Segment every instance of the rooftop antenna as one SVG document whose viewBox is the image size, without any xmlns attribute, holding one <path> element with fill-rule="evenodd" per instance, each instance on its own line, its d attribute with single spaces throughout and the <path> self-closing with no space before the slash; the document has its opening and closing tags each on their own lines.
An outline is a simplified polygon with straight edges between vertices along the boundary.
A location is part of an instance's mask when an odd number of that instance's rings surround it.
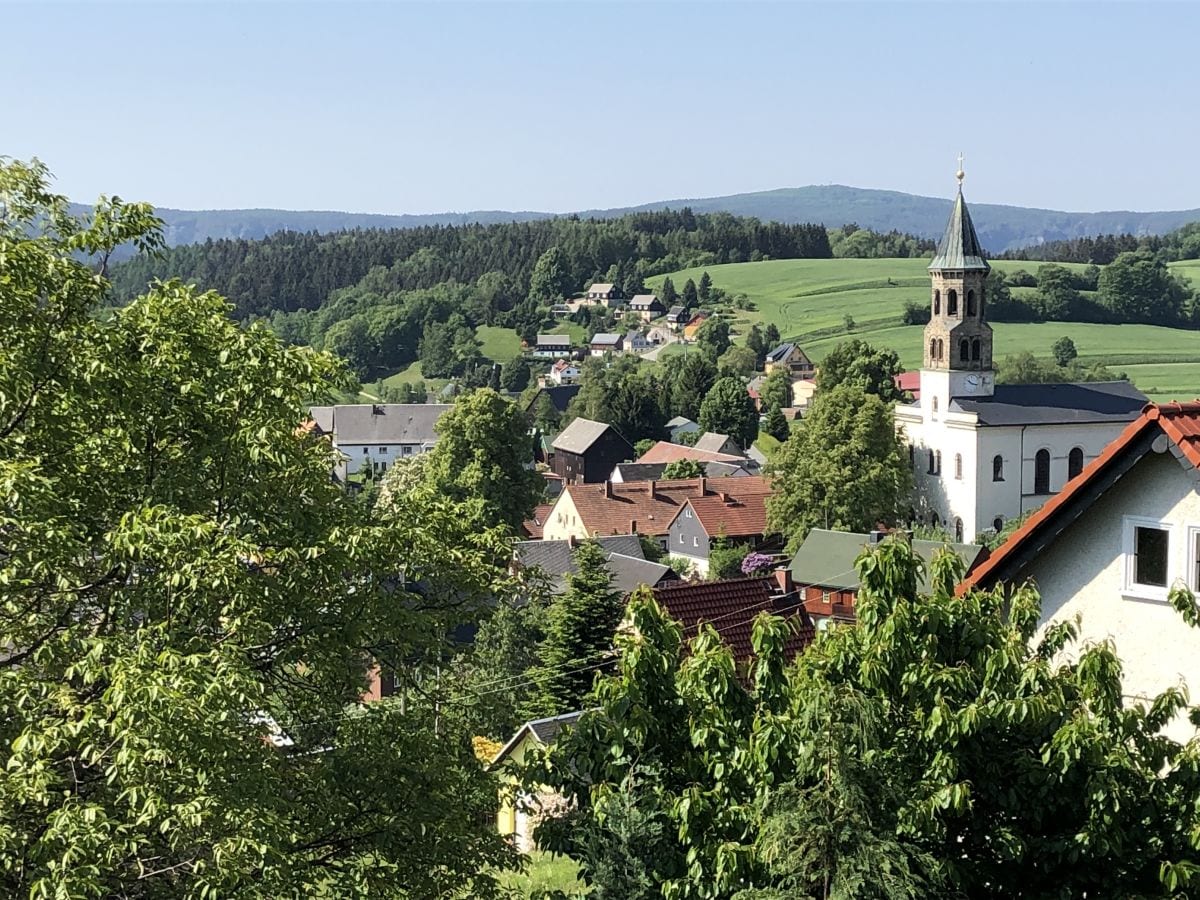
<svg viewBox="0 0 1200 900">
<path fill-rule="evenodd" d="M 965 173 L 963 169 L 964 157 L 961 151 L 958 156 L 958 169 L 956 173 L 956 177 L 960 192 L 961 190 L 963 181 L 965 177 Z"/>
</svg>

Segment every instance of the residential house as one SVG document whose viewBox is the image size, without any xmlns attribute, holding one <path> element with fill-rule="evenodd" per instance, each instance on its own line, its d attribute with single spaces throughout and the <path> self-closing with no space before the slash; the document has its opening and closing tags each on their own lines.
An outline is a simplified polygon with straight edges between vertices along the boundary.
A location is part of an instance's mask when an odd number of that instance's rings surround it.
<svg viewBox="0 0 1200 900">
<path fill-rule="evenodd" d="M 812 528 L 786 568 L 810 615 L 822 629 L 828 621 L 850 621 L 854 619 L 854 605 L 860 585 L 854 563 L 863 551 L 887 538 L 887 532 L 877 531 L 866 534 Z M 926 569 L 921 576 L 918 588 L 923 592 L 929 591 L 929 565 L 935 554 L 947 546 L 962 558 L 967 571 L 972 571 L 988 558 L 988 551 L 983 546 L 960 544 L 946 544 L 937 541 L 913 540 L 912 547 L 925 561 Z"/>
<path fill-rule="evenodd" d="M 703 478 L 661 481 L 614 483 L 608 480 L 598 484 L 567 484 L 544 522 L 542 533 L 544 539 L 583 539 L 608 535 L 637 534 L 655 538 L 665 550 L 669 525 L 689 497 L 700 497 L 710 492 L 708 480 Z"/>
<path fill-rule="evenodd" d="M 590 343 L 590 355 L 594 357 L 600 357 L 610 353 L 614 354 L 621 353 L 624 347 L 624 340 L 622 335 L 611 333 L 596 333 Z"/>
<path fill-rule="evenodd" d="M 676 336 L 670 327 L 662 325 L 655 325 L 647 330 L 647 337 L 654 346 L 672 343 L 677 340 Z"/>
<path fill-rule="evenodd" d="M 984 290 L 989 269 L 960 188 L 945 234 L 929 267 L 931 282 L 931 317 L 924 333 L 918 402 L 895 406 L 896 427 L 908 444 L 915 477 L 913 504 L 919 518 L 931 524 L 944 524 L 961 540 L 971 541 L 982 531 L 1002 528 L 1004 523 L 1039 507 L 1059 491 L 1140 415 L 1147 398 L 1129 383 L 997 384 L 993 355 L 993 331 L 987 320 Z"/>
<path fill-rule="evenodd" d="M 530 518 L 522 523 L 522 533 L 529 539 L 542 540 L 544 524 L 554 507 L 555 503 L 538 504 Z"/>
<path fill-rule="evenodd" d="M 708 312 L 700 311 L 692 315 L 687 321 L 683 328 L 683 335 L 686 340 L 695 340 L 700 329 L 710 316 Z"/>
<path fill-rule="evenodd" d="M 565 805 L 562 797 L 547 787 L 530 793 L 521 786 L 520 774 L 528 753 L 534 748 L 543 749 L 552 746 L 562 730 L 577 723 L 583 712 L 572 712 L 566 714 L 526 722 L 502 748 L 488 766 L 489 770 L 497 774 L 501 783 L 497 816 L 497 829 L 502 836 L 510 839 L 518 851 L 528 854 L 534 850 L 533 830 L 544 814 L 562 812 Z"/>
<path fill-rule="evenodd" d="M 551 469 L 568 484 L 591 483 L 603 482 L 616 464 L 632 457 L 635 451 L 631 444 L 611 426 L 604 423 L 577 417 L 557 436 L 552 445 L 553 453 L 551 461 Z"/>
<path fill-rule="evenodd" d="M 607 569 L 612 577 L 611 587 L 623 595 L 628 594 L 641 585 L 655 586 L 679 578 L 667 565 L 647 560 L 638 534 L 603 536 L 596 539 L 605 555 Z M 565 592 L 568 586 L 566 576 L 578 572 L 574 554 L 580 542 L 574 538 L 563 540 L 533 540 L 517 542 L 514 546 L 514 563 L 518 571 L 535 570 L 546 578 L 550 590 L 555 594 Z"/>
<path fill-rule="evenodd" d="M 317 406 L 310 408 L 310 416 L 315 424 L 313 431 L 329 437 L 334 449 L 340 453 L 340 460 L 334 472 L 343 479 L 370 467 L 381 473 L 397 460 L 424 453 L 431 449 L 437 441 L 435 426 L 443 413 L 451 407 L 447 404 L 349 404 L 332 406 Z"/>
<path fill-rule="evenodd" d="M 610 283 L 594 283 L 586 291 L 585 298 L 590 304 L 601 305 L 611 309 L 621 306 L 624 302 L 624 295 L 620 287 Z"/>
<path fill-rule="evenodd" d="M 751 457 L 741 454 L 733 454 L 701 449 L 695 447 L 663 441 L 659 441 L 634 462 L 641 463 L 667 463 L 685 459 L 693 459 L 703 463 L 712 462 L 720 462 L 731 463 L 755 472 L 759 467 L 759 463 Z"/>
<path fill-rule="evenodd" d="M 910 396 L 915 401 L 919 401 L 920 397 L 920 372 L 907 371 L 894 376 L 894 380 L 897 388 Z"/>
<path fill-rule="evenodd" d="M 710 432 L 706 432 L 698 438 L 693 446 L 695 450 L 730 455 L 738 455 L 743 451 L 729 435 Z"/>
<path fill-rule="evenodd" d="M 1151 404 L 1096 458 L 1051 498 L 961 584 L 959 590 L 1033 584 L 1042 598 L 1041 624 L 1035 642 L 1050 624 L 1078 620 L 1079 641 L 1062 652 L 1064 659 L 1074 658 L 1085 646 L 1110 640 L 1121 660 L 1123 693 L 1128 701 L 1143 702 L 1169 688 L 1186 684 L 1194 703 L 1200 694 L 1200 629 L 1188 625 L 1168 600 L 1171 589 L 1182 586 L 1200 594 L 1200 403 Z M 1178 740 L 1190 739 L 1197 731 L 1182 715 L 1169 724 L 1166 733 Z"/>
<path fill-rule="evenodd" d="M 815 378 L 815 368 L 812 362 L 798 345 L 792 342 L 786 342 L 768 352 L 765 358 L 764 370 L 768 374 L 780 368 L 786 369 L 790 375 L 799 380 L 810 380 Z"/>
<path fill-rule="evenodd" d="M 676 326 L 680 326 L 687 322 L 689 318 L 688 309 L 681 305 L 675 305 L 670 308 L 666 315 L 666 321 L 671 325 Z"/>
<path fill-rule="evenodd" d="M 639 314 L 644 321 L 648 322 L 664 314 L 667 310 L 655 294 L 637 294 L 632 297 L 629 304 L 630 311 Z"/>
<path fill-rule="evenodd" d="M 556 385 L 575 384 L 578 380 L 581 374 L 580 366 L 576 363 L 565 359 L 559 359 L 552 365 L 547 378 Z"/>
<path fill-rule="evenodd" d="M 815 637 L 813 624 L 796 601 L 795 595 L 783 590 L 775 579 L 767 577 L 755 577 L 702 582 L 677 582 L 654 589 L 655 599 L 671 618 L 681 623 L 685 643 L 696 636 L 705 624 L 710 624 L 731 651 L 738 673 L 746 679 L 754 656 L 752 641 L 753 621 L 762 612 L 787 617 L 791 632 L 785 644 L 785 651 L 789 658 L 794 658 L 811 644 Z"/>
<path fill-rule="evenodd" d="M 538 334 L 535 345 L 530 354 L 538 358 L 565 358 L 571 356 L 571 337 L 567 334 Z"/>
<path fill-rule="evenodd" d="M 817 391 L 817 381 L 809 379 L 798 379 L 792 383 L 791 390 L 793 407 L 802 413 L 808 409 Z"/>
<path fill-rule="evenodd" d="M 639 331 L 635 330 L 631 330 L 625 337 L 624 344 L 624 349 L 626 353 L 636 354 L 645 352 L 653 349 L 653 345 L 648 338 Z"/>
<path fill-rule="evenodd" d="M 665 472 L 669 463 L 621 463 L 614 467 L 609 479 L 615 483 L 621 483 L 635 481 L 663 481 Z M 748 462 L 734 463 L 710 461 L 701 463 L 704 475 L 711 479 L 727 477 L 746 477 L 754 474 L 747 468 Z"/>
<path fill-rule="evenodd" d="M 667 422 L 666 426 L 672 443 L 677 443 L 679 439 L 680 435 L 699 432 L 700 428 L 699 424 L 692 420 L 683 416 L 676 416 Z"/>
<path fill-rule="evenodd" d="M 723 538 L 734 544 L 746 545 L 747 551 L 772 548 L 766 537 L 768 532 L 766 502 L 771 493 L 769 485 L 761 476 L 723 479 L 719 482 L 707 481 L 708 489 L 702 495 L 687 498 L 668 527 L 668 550 L 671 555 L 682 557 L 690 562 L 700 576 L 708 575 L 710 551 L 714 541 Z"/>
</svg>

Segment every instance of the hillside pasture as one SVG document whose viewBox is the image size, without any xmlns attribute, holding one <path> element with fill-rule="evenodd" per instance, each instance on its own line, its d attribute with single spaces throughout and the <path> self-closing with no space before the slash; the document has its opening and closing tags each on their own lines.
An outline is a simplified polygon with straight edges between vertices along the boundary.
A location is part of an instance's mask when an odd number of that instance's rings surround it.
<svg viewBox="0 0 1200 900">
<path fill-rule="evenodd" d="M 918 369 L 922 360 L 922 326 L 904 326 L 900 321 L 906 302 L 929 303 L 930 284 L 925 259 L 839 259 L 831 260 L 784 260 L 734 264 L 685 270 L 669 274 L 677 289 L 707 270 L 715 285 L 732 295 L 746 294 L 756 309 L 734 311 L 734 329 L 742 333 L 752 324 L 775 323 L 785 339 L 797 339 L 816 362 L 840 342 L 855 336 L 897 350 L 906 369 Z M 1033 323 L 994 323 L 996 360 L 1027 350 L 1042 358 L 1049 358 L 1051 345 L 1060 337 L 1071 336 L 1084 363 L 1102 363 L 1117 372 L 1124 372 L 1155 400 L 1190 399 L 1200 396 L 1200 332 L 1147 325 L 1110 325 L 1057 322 Z M 1173 264 L 1172 269 L 1200 286 L 1200 260 Z M 1034 273 L 1041 263 L 1034 261 L 993 261 L 993 265 L 1002 271 L 1021 269 Z M 853 332 L 844 328 L 847 314 L 855 321 Z M 649 286 L 658 290 L 663 279 L 649 279 Z M 1068 264 L 1067 268 L 1082 269 L 1083 264 Z"/>
</svg>

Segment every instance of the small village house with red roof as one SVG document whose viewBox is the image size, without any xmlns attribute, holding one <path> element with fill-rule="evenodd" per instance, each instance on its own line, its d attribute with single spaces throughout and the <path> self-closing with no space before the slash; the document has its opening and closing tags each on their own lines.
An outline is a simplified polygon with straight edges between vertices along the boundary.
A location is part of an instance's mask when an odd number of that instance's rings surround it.
<svg viewBox="0 0 1200 900">
<path fill-rule="evenodd" d="M 1141 701 L 1186 682 L 1194 702 L 1200 698 L 1200 629 L 1188 625 L 1167 598 L 1174 586 L 1200 591 L 1200 401 L 1150 405 L 1095 459 L 1032 516 L 961 584 L 959 591 L 1032 583 L 1042 596 L 1042 629 L 1055 622 L 1079 620 L 1079 640 L 1068 654 L 1091 642 L 1112 641 L 1123 665 L 1123 691 L 1128 702 Z M 1190 738 L 1196 730 L 1182 715 L 1167 730 L 1176 739 Z"/>
<path fill-rule="evenodd" d="M 690 561 L 698 575 L 708 576 L 710 550 L 717 540 L 724 539 L 732 544 L 745 546 L 747 554 L 752 550 L 769 549 L 766 503 L 771 488 L 760 475 L 709 481 L 713 490 L 701 496 L 687 498 L 668 528 L 668 552 Z M 783 543 L 776 540 L 776 550 Z"/>
<path fill-rule="evenodd" d="M 722 462 L 751 467 L 751 462 L 745 456 L 730 453 L 701 449 L 695 447 L 663 441 L 659 441 L 635 461 L 639 463 L 668 463 L 686 459 L 692 459 L 702 463 L 713 462 Z"/>
<path fill-rule="evenodd" d="M 703 324 L 710 317 L 709 313 L 702 311 L 698 311 L 689 319 L 683 327 L 683 334 L 686 340 L 694 340 Z"/>
</svg>

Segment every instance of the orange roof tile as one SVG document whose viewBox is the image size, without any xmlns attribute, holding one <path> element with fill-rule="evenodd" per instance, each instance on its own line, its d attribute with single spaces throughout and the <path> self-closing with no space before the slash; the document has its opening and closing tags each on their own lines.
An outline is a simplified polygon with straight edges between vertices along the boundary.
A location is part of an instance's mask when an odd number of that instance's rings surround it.
<svg viewBox="0 0 1200 900">
<path fill-rule="evenodd" d="M 745 458 L 730 454 L 701 450 L 686 445 L 676 444 L 666 441 L 659 441 L 635 462 L 640 463 L 668 463 L 684 459 L 693 459 L 703 462 L 745 462 Z"/>
<path fill-rule="evenodd" d="M 554 507 L 554 503 L 537 505 L 533 513 L 531 519 L 522 523 L 522 530 L 532 539 L 542 540 L 544 525 L 551 511 Z"/>
<path fill-rule="evenodd" d="M 721 535 L 731 538 L 747 537 L 765 534 L 767 529 L 766 499 L 770 496 L 770 490 L 763 479 L 758 477 L 747 477 L 721 482 L 720 493 L 692 499 L 688 501 L 699 523 L 710 537 Z M 742 490 L 741 485 L 743 481 L 755 483 Z M 740 484 L 733 485 L 734 480 Z"/>
<path fill-rule="evenodd" d="M 1068 504 L 1126 453 L 1131 444 L 1151 428 L 1157 428 L 1173 442 L 1192 466 L 1200 469 L 1200 400 L 1186 403 L 1148 404 L 1140 417 L 1132 422 L 1077 476 L 1040 508 L 985 561 L 958 585 L 956 592 L 961 595 L 985 582 L 1012 557 L 1022 544 L 1041 529 L 1057 512 Z"/>
<path fill-rule="evenodd" d="M 671 523 L 687 501 L 716 495 L 713 485 L 719 482 L 723 491 L 732 481 L 762 484 L 763 480 L 759 475 L 718 480 L 704 478 L 663 481 L 645 481 L 568 485 L 562 493 L 570 495 L 582 525 L 590 535 L 628 534 L 634 531 L 649 535 L 666 535 Z M 748 495 L 756 491 L 751 483 L 740 490 Z M 760 487 L 757 492 L 762 493 L 764 489 Z"/>
</svg>

